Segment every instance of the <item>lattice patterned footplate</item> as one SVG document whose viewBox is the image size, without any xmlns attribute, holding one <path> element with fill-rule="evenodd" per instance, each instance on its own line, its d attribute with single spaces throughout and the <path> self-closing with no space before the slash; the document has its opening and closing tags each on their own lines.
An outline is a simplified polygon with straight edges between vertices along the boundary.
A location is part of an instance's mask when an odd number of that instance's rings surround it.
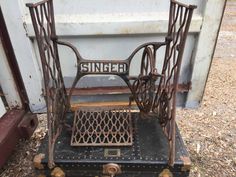
<svg viewBox="0 0 236 177">
<path fill-rule="evenodd" d="M 133 139 L 133 134 L 132 121 L 131 116 L 130 107 L 120 107 L 114 106 L 116 107 L 104 107 L 100 108 L 94 107 L 90 107 L 80 108 L 75 111 L 73 127 L 71 139 L 71 145 L 74 146 L 128 146 L 132 145 Z"/>
</svg>

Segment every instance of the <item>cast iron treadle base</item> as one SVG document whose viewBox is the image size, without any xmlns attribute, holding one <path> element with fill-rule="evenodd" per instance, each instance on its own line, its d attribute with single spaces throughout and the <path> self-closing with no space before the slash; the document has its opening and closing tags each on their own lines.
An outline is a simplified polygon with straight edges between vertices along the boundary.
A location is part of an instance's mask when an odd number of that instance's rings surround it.
<svg viewBox="0 0 236 177">
<path fill-rule="evenodd" d="M 190 160 L 178 129 L 176 133 L 176 159 L 173 167 L 169 167 L 167 163 L 168 155 L 168 142 L 162 131 L 157 119 L 152 118 L 144 120 L 140 118 L 138 113 L 132 113 L 132 117 L 134 130 L 133 135 L 133 145 L 124 147 L 76 147 L 70 146 L 70 142 L 71 132 L 63 131 L 56 142 L 55 151 L 55 164 L 63 169 L 67 177 L 87 177 L 102 176 L 103 165 L 109 163 L 115 163 L 120 165 L 122 173 L 115 176 L 120 176 L 151 177 L 158 177 L 162 170 L 168 168 L 172 173 L 174 177 L 187 177 L 189 174 Z M 47 154 L 46 158 L 42 160 L 42 164 L 45 166 L 45 170 L 38 170 L 38 172 L 46 175 L 50 175 L 50 171 L 47 167 Z M 39 153 L 47 153 L 47 141 L 45 138 L 39 150 Z M 73 114 L 69 113 L 67 116 L 68 124 L 73 120 Z"/>
</svg>

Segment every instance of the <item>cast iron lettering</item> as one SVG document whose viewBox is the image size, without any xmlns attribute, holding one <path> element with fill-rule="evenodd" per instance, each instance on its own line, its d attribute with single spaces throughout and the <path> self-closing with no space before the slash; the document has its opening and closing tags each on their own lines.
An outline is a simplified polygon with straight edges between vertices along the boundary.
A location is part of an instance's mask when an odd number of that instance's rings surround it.
<svg viewBox="0 0 236 177">
<path fill-rule="evenodd" d="M 92 61 L 94 62 L 83 62 L 79 63 L 79 70 L 81 73 L 88 74 L 119 74 L 123 74 L 128 72 L 128 67 L 127 63 L 121 62 L 114 62 L 108 61 L 110 62 Z"/>
</svg>

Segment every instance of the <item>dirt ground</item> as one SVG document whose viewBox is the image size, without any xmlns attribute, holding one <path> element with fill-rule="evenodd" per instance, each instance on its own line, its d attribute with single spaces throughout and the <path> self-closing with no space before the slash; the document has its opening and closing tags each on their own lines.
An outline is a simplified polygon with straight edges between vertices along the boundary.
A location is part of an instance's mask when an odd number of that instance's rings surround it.
<svg viewBox="0 0 236 177">
<path fill-rule="evenodd" d="M 184 118 L 178 119 L 178 124 L 187 147 L 190 154 L 193 165 L 190 177 L 210 176 L 208 177 L 236 177 L 236 0 L 227 1 L 226 9 L 216 49 L 205 92 L 201 106 L 195 110 L 190 110 L 184 109 L 178 111 L 177 115 Z"/>
<path fill-rule="evenodd" d="M 178 124 L 185 143 L 191 156 L 192 164 L 193 164 L 190 177 L 203 177 L 207 176 L 212 177 L 236 177 L 236 92 L 236 1 L 230 0 L 232 1 L 228 1 L 218 42 L 205 92 L 201 106 L 197 109 L 192 110 L 186 109 L 178 109 L 177 112 Z M 20 142 L 17 146 L 16 150 L 10 158 L 8 162 L 0 171 L 0 177 L 34 177 L 33 172 L 32 159 L 36 152 L 40 144 L 41 139 L 45 136 L 45 131 L 46 127 L 45 120 L 45 115 L 39 115 L 39 127 L 30 140 Z"/>
</svg>

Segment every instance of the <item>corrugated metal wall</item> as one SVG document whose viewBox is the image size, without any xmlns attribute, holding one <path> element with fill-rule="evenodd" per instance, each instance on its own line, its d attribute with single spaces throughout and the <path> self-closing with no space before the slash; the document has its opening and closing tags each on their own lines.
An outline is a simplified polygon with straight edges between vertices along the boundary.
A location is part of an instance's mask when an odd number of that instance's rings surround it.
<svg viewBox="0 0 236 177">
<path fill-rule="evenodd" d="M 90 59 L 126 59 L 136 47 L 144 42 L 153 41 L 163 41 L 167 31 L 169 0 L 118 0 L 114 1 L 108 0 L 75 0 L 71 1 L 59 0 L 54 0 L 56 24 L 57 33 L 61 39 L 68 41 L 75 45 L 79 50 L 83 57 Z M 194 14 L 186 45 L 180 79 L 179 83 L 185 83 L 192 82 L 192 87 L 189 92 L 179 93 L 178 102 L 180 106 L 196 107 L 199 103 L 202 97 L 213 53 L 220 22 L 224 7 L 225 0 L 210 0 L 206 1 L 192 0 L 180 0 L 183 2 L 195 4 L 199 7 Z M 16 56 L 18 61 L 29 99 L 32 111 L 39 112 L 45 108 L 45 104 L 42 97 L 42 76 L 38 54 L 29 13 L 24 4 L 27 2 L 36 2 L 31 0 L 19 0 L 13 3 L 9 1 L 0 2 L 2 9 Z M 76 62 L 74 54 L 67 48 L 59 47 L 63 73 L 67 86 L 69 87 L 76 71 Z M 103 78 L 93 77 L 87 78 L 82 86 L 99 86 L 103 80 L 102 85 L 122 85 L 121 82 L 109 76 Z M 138 74 L 137 65 L 140 64 L 140 54 L 132 65 L 131 74 Z M 160 50 L 158 58 L 162 58 L 164 51 Z"/>
</svg>

